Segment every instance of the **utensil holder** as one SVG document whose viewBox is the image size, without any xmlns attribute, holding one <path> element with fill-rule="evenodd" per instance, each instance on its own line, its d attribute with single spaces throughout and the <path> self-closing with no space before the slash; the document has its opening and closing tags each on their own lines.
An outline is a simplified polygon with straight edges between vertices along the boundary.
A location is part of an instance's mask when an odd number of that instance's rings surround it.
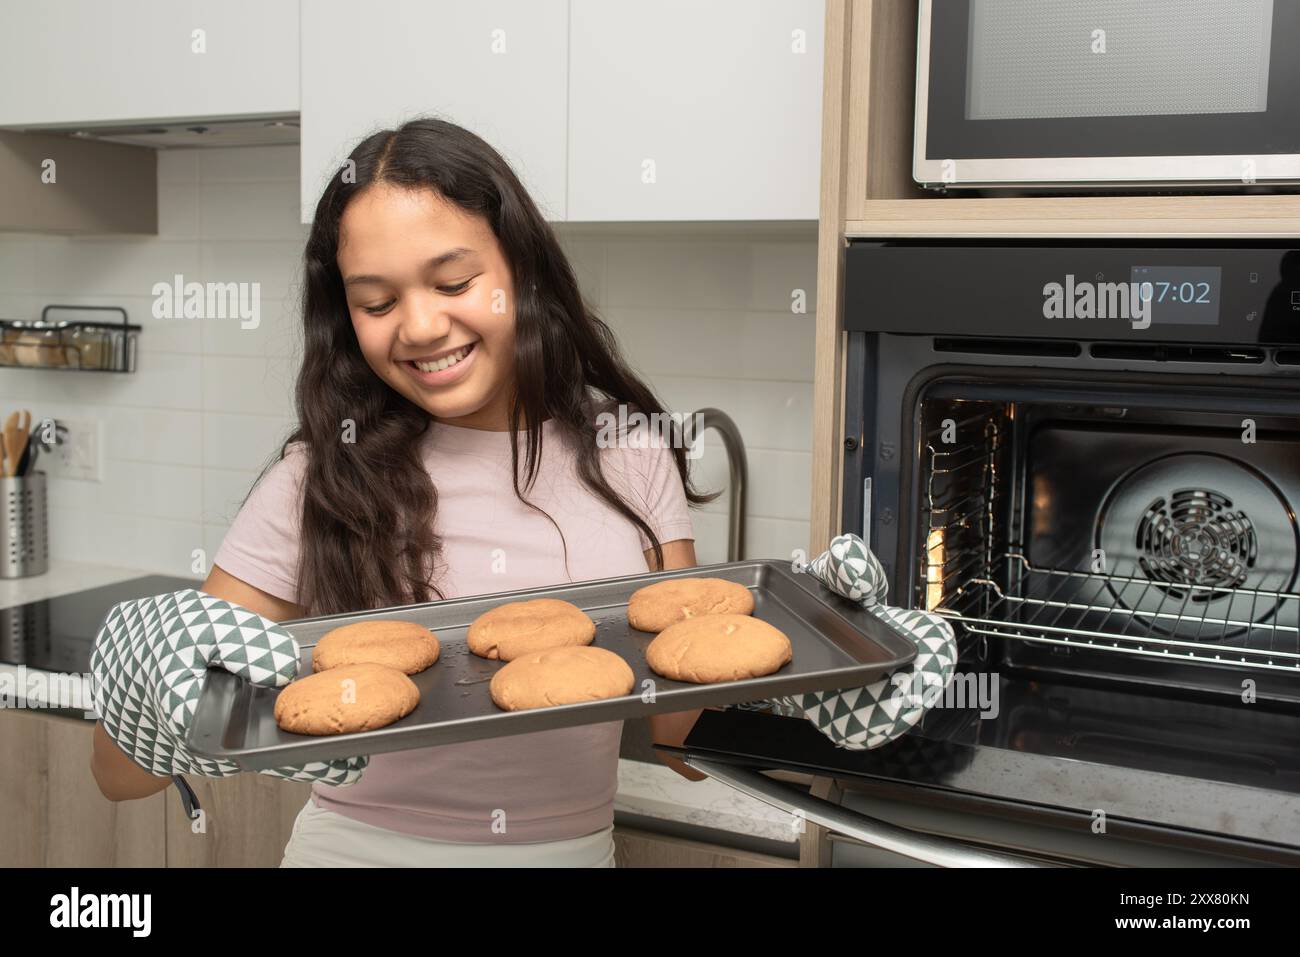
<svg viewBox="0 0 1300 957">
<path fill-rule="evenodd" d="M 4 508 L 0 520 L 0 578 L 19 578 L 40 575 L 48 570 L 48 520 L 45 472 L 35 472 L 25 476 L 0 477 L 0 507 Z"/>
</svg>

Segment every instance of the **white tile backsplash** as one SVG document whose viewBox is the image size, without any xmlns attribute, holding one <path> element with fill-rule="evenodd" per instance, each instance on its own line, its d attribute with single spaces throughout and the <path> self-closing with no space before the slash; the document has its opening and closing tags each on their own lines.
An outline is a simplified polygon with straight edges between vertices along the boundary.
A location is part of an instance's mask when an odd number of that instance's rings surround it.
<svg viewBox="0 0 1300 957">
<path fill-rule="evenodd" d="M 172 240 L 134 238 L 119 240 L 69 238 L 60 243 L 42 244 L 38 250 L 34 293 L 45 296 L 49 302 L 63 302 L 66 296 L 153 296 L 153 288 L 158 282 L 172 283 L 175 274 L 181 274 L 187 280 L 198 275 L 200 250 L 197 242 Z"/>
<path fill-rule="evenodd" d="M 301 292 L 301 259 L 305 240 L 260 240 L 256 241 L 210 240 L 201 243 L 202 257 L 201 265 L 194 278 L 201 282 L 219 282 L 258 283 L 258 291 L 262 300 L 299 299 Z"/>
<path fill-rule="evenodd" d="M 35 277 L 39 243 L 24 236 L 0 237 L 0 291 L 8 296 L 27 294 L 35 291 Z"/>
<path fill-rule="evenodd" d="M 243 415 L 209 412 L 202 417 L 202 433 L 203 459 L 206 466 L 212 468 L 260 471 L 278 452 L 293 428 L 294 422 L 291 418 L 274 417 L 263 415 Z"/>
<path fill-rule="evenodd" d="M 293 375 L 296 370 L 290 368 L 288 360 L 254 356 L 204 356 L 203 361 L 203 408 L 208 411 L 226 411 L 259 415 L 288 416 L 293 414 Z"/>
<path fill-rule="evenodd" d="M 296 191 L 299 179 L 299 154 L 296 147 L 265 146 L 233 149 L 208 149 L 187 151 L 195 156 L 198 162 L 197 173 L 204 183 L 229 182 L 245 182 L 249 181 L 291 183 Z"/>
<path fill-rule="evenodd" d="M 644 307 L 619 307 L 613 311 L 612 322 L 621 344 L 639 371 L 650 376 L 700 377 L 719 380 L 738 379 L 777 381 L 786 380 L 811 382 L 814 356 L 813 316 L 742 310 L 659 309 Z"/>
<path fill-rule="evenodd" d="M 204 466 L 205 462 L 203 451 L 204 417 L 200 412 L 94 406 L 75 409 L 56 406 L 40 414 L 56 415 L 98 416 L 104 424 L 105 458 L 164 464 Z"/>
<path fill-rule="evenodd" d="M 199 467 L 109 459 L 103 463 L 102 481 L 94 482 L 54 478 L 49 481 L 49 497 L 60 506 L 99 512 L 123 512 L 127 514 L 184 521 L 193 520 L 199 511 L 202 500 L 203 470 Z"/>
<path fill-rule="evenodd" d="M 267 298 L 263 295 L 255 322 L 237 317 L 209 319 L 195 325 L 201 328 L 202 351 L 208 355 L 282 357 L 298 356 L 301 352 L 299 329 L 299 304 L 291 301 Z"/>
<path fill-rule="evenodd" d="M 200 160 L 205 150 L 191 149 L 167 149 L 159 152 L 157 159 L 157 176 L 160 186 L 181 184 L 192 188 L 197 185 L 199 178 Z M 237 154 L 241 150 L 218 150 L 224 154 Z M 295 151 L 284 151 L 289 154 Z M 162 198 L 160 191 L 160 207 Z"/>
<path fill-rule="evenodd" d="M 656 390 L 670 409 L 686 413 L 708 407 L 717 408 L 727 413 L 737 425 L 746 446 L 811 452 L 811 433 L 813 386 L 811 382 L 793 382 L 658 375 L 649 377 Z"/>
<path fill-rule="evenodd" d="M 295 146 L 217 150 L 166 150 L 158 154 L 160 236 L 75 238 L 30 234 L 0 236 L 0 317 L 33 319 L 46 302 L 121 305 L 141 326 L 138 372 L 129 376 L 0 369 L 0 397 L 6 410 L 25 404 L 36 416 L 93 417 L 103 423 L 103 482 L 52 481 L 51 544 L 55 558 L 112 563 L 192 576 L 196 549 L 208 563 L 261 468 L 274 458 L 293 425 L 293 387 L 300 354 L 301 257 L 308 228 L 297 223 L 298 160 Z M 712 405 L 730 414 L 743 432 L 749 463 L 745 557 L 786 557 L 808 542 L 816 241 L 749 237 L 738 227 L 735 238 L 651 235 L 624 227 L 569 236 L 561 224 L 556 229 L 587 299 L 614 331 L 629 360 L 671 409 L 685 412 Z M 260 283 L 260 321 L 257 329 L 241 329 L 239 319 L 155 319 L 151 287 L 180 273 L 186 281 Z M 718 436 L 707 432 L 704 456 L 691 466 L 698 486 L 724 492 L 716 502 L 692 513 L 700 562 L 725 561 L 728 471 Z M 806 312 L 792 310 L 794 290 L 805 291 Z"/>
<path fill-rule="evenodd" d="M 192 182 L 166 183 L 159 181 L 158 224 L 160 238 L 179 240 L 195 240 L 199 238 L 200 213 L 199 200 L 199 193 Z"/>
<path fill-rule="evenodd" d="M 186 577 L 194 577 L 191 567 L 195 559 L 194 550 L 204 550 L 203 527 L 197 522 L 180 521 L 122 512 L 111 512 L 62 506 L 50 510 L 50 543 L 52 555 L 60 559 L 137 568 Z"/>
<path fill-rule="evenodd" d="M 284 182 L 251 182 L 229 181 L 205 184 L 199 189 L 200 235 L 204 240 L 228 240 L 240 242 L 251 240 L 285 240 L 299 244 L 305 237 L 307 228 L 299 222 L 299 203 L 296 197 L 288 194 Z"/>
<path fill-rule="evenodd" d="M 747 448 L 746 512 L 749 516 L 807 521 L 810 500 L 812 453 L 764 449 Z M 692 479 L 697 488 L 706 492 L 721 491 L 722 495 L 702 508 L 725 514 L 729 507 L 730 486 L 728 463 L 722 446 L 706 444 L 702 456 L 690 462 Z"/>
<path fill-rule="evenodd" d="M 810 304 L 815 296 L 816 270 L 816 243 L 722 241 L 701 239 L 620 241 L 608 243 L 606 255 L 606 304 L 612 311 L 622 307 L 645 307 L 657 309 L 721 309 L 790 312 L 793 290 L 806 290 Z"/>
<path fill-rule="evenodd" d="M 260 473 L 260 470 L 229 469 L 210 467 L 205 470 L 202 494 L 202 519 L 203 523 L 227 525 L 232 521 Z"/>
</svg>

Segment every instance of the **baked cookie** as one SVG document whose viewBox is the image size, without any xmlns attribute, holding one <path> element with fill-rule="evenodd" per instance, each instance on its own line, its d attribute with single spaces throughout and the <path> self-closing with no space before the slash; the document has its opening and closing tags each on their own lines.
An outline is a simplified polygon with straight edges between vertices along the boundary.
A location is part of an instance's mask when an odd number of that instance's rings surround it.
<svg viewBox="0 0 1300 957">
<path fill-rule="evenodd" d="M 630 596 L 627 613 L 630 626 L 638 630 L 657 633 L 680 621 L 716 614 L 751 615 L 754 607 L 753 597 L 748 588 L 738 583 L 716 578 L 674 578 L 640 588 Z"/>
<path fill-rule="evenodd" d="M 360 663 L 339 666 L 295 680 L 279 692 L 274 708 L 274 716 L 280 729 L 298 734 L 325 735 L 359 732 L 384 727 L 409 714 L 417 705 L 420 695 L 415 683 L 398 669 L 375 663 Z"/>
<path fill-rule="evenodd" d="M 425 670 L 438 660 L 441 645 L 435 634 L 428 629 L 413 622 L 397 620 L 370 620 L 343 626 L 327 633 L 319 639 L 312 653 L 313 671 L 318 672 L 348 664 L 371 663 L 387 665 L 410 675 Z"/>
<path fill-rule="evenodd" d="M 682 621 L 665 629 L 646 648 L 647 663 L 656 673 L 674 680 L 698 683 L 733 681 L 763 676 L 775 672 L 792 659 L 792 649 L 788 636 L 764 620 L 741 614 L 718 614 Z"/>
<path fill-rule="evenodd" d="M 635 679 L 630 666 L 617 654 L 595 646 L 563 646 L 521 655 L 498 670 L 490 682 L 490 694 L 495 704 L 505 710 L 520 710 L 596 700 L 627 695 L 632 691 Z"/>
<path fill-rule="evenodd" d="M 467 644 L 472 653 L 488 659 L 510 661 L 523 655 L 557 647 L 589 645 L 594 638 L 596 627 L 594 621 L 573 604 L 562 600 L 544 598 L 503 604 L 479 616 L 470 626 L 467 633 Z"/>
</svg>

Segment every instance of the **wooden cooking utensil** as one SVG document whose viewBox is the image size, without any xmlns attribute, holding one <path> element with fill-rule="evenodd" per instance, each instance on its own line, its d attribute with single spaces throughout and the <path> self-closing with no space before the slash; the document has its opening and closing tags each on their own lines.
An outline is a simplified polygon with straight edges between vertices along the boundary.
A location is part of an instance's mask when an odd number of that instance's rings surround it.
<svg viewBox="0 0 1300 957">
<path fill-rule="evenodd" d="M 26 440 L 26 432 L 30 430 L 30 413 L 23 410 L 22 416 L 25 416 L 26 430 L 20 424 L 20 413 L 16 411 L 12 413 L 6 418 L 3 429 L 3 445 L 5 458 L 3 466 L 3 474 L 7 476 L 15 476 Z"/>
<path fill-rule="evenodd" d="M 11 470 L 16 468 L 16 461 L 13 457 L 11 450 L 13 437 L 17 432 L 18 412 L 14 411 L 5 420 L 3 429 L 0 433 L 0 442 L 3 446 L 4 456 L 4 461 L 2 469 L 3 475 L 7 477 L 12 474 Z"/>
<path fill-rule="evenodd" d="M 12 468 L 11 474 L 18 475 L 21 464 L 28 446 L 31 428 L 32 418 L 29 410 L 21 409 L 16 437 Z"/>
</svg>

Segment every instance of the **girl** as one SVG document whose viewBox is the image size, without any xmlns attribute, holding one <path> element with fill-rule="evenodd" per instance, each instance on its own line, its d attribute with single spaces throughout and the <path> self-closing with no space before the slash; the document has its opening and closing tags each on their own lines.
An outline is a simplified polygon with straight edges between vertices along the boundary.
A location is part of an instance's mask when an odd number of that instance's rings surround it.
<svg viewBox="0 0 1300 957">
<path fill-rule="evenodd" d="M 664 443 L 642 433 L 597 443 L 601 413 L 664 412 L 649 388 L 624 364 L 609 328 L 584 304 L 574 274 L 549 226 L 500 154 L 474 134 L 447 122 L 422 118 L 363 140 L 318 202 L 305 253 L 304 358 L 295 393 L 299 426 L 249 495 L 217 554 L 203 590 L 275 621 L 692 566 L 695 559 L 688 504 L 710 500 L 690 486 L 682 442 Z M 318 783 L 296 822 L 281 866 L 414 865 L 530 865 L 613 866 L 612 822 L 622 721 L 373 756 L 358 782 L 342 788 Z M 97 778 L 114 780 L 119 792 L 140 797 L 166 786 L 115 751 L 101 729 L 96 734 Z M 656 740 L 680 742 L 699 711 L 652 719 Z M 669 758 L 680 774 L 703 777 Z"/>
</svg>

